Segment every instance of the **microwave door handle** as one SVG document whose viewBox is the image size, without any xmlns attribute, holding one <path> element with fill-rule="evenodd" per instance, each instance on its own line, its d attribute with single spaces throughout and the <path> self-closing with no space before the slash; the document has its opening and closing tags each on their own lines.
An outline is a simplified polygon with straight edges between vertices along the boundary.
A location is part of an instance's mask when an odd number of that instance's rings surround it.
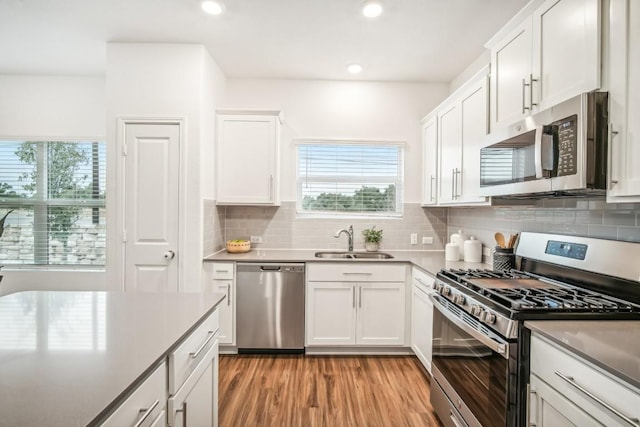
<svg viewBox="0 0 640 427">
<path fill-rule="evenodd" d="M 478 341 L 485 345 L 495 352 L 499 354 L 506 359 L 508 358 L 506 343 L 497 341 L 470 326 L 462 320 L 458 318 L 445 307 L 442 304 L 439 299 L 440 297 L 434 294 L 430 294 L 429 297 L 435 308 L 449 321 L 470 335 Z"/>
<path fill-rule="evenodd" d="M 542 154 L 542 148 L 543 126 L 537 126 L 535 132 L 534 151 L 534 155 L 535 175 L 536 179 L 543 179 Z"/>
<path fill-rule="evenodd" d="M 557 169 L 557 160 L 558 156 L 555 138 L 555 131 L 554 126 L 544 126 L 541 137 L 541 165 L 543 172 L 551 172 L 546 176 L 554 176 Z"/>
</svg>

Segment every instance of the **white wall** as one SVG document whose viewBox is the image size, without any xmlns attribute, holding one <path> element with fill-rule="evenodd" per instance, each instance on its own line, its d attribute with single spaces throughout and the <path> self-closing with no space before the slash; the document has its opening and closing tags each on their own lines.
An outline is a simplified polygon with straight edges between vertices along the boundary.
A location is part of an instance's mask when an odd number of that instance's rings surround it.
<svg viewBox="0 0 640 427">
<path fill-rule="evenodd" d="M 181 291 L 199 291 L 201 286 L 203 231 L 203 218 L 202 197 L 204 193 L 212 193 L 212 172 L 203 172 L 204 154 L 211 155 L 214 131 L 216 90 L 224 87 L 224 75 L 217 67 L 204 47 L 200 45 L 185 44 L 108 43 L 107 48 L 107 140 L 112 148 L 117 147 L 117 118 L 157 118 L 184 119 L 185 126 L 183 146 L 182 173 L 186 191 L 181 196 L 181 238 L 183 242 L 180 257 L 182 270 L 181 279 Z M 107 242 L 108 251 L 109 283 L 113 283 L 116 289 L 121 289 L 122 282 L 120 257 L 122 245 L 119 238 L 122 228 L 121 204 L 122 190 L 121 173 L 118 169 L 118 149 L 112 149 L 109 159 L 110 170 L 108 210 L 111 225 Z"/>
<path fill-rule="evenodd" d="M 406 141 L 407 145 L 405 160 L 405 202 L 419 202 L 421 197 L 421 162 L 422 154 L 420 128 L 420 119 L 435 107 L 447 96 L 450 87 L 446 84 L 435 84 L 337 81 L 229 79 L 223 108 L 246 109 L 274 109 L 283 111 L 284 119 L 282 138 L 282 161 L 281 198 L 285 201 L 292 201 L 296 199 L 295 182 L 295 150 L 291 140 L 300 138 L 353 139 Z"/>
<path fill-rule="evenodd" d="M 105 81 L 104 77 L 70 76 L 0 75 L 0 138 L 23 138 L 98 139 L 105 140 Z M 4 294 L 24 290 L 44 289 L 57 290 L 82 289 L 98 290 L 105 289 L 106 281 L 104 270 L 43 270 L 37 271 L 26 268 L 12 270 L 12 266 L 5 266 L 1 273 L 5 276 L 0 286 L 0 294 Z"/>
</svg>

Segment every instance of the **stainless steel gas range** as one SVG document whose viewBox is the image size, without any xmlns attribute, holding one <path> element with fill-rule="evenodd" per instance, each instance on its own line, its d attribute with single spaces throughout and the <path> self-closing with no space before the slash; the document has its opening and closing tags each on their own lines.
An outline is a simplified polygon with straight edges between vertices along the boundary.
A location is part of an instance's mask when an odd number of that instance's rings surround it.
<svg viewBox="0 0 640 427">
<path fill-rule="evenodd" d="M 431 402 L 441 421 L 447 427 L 477 426 L 494 427 L 526 425 L 530 333 L 524 326 L 524 321 L 536 319 L 557 320 L 582 319 L 587 320 L 640 319 L 640 244 L 580 237 L 535 233 L 522 233 L 516 252 L 519 268 L 508 271 L 443 269 L 437 275 L 434 287 L 437 292 L 430 296 L 434 304 L 432 382 Z"/>
</svg>

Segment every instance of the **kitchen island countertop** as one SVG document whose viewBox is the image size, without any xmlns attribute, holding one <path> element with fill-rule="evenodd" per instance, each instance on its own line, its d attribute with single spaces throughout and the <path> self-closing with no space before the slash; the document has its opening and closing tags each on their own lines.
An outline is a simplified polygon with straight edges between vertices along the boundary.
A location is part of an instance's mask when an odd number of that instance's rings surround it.
<svg viewBox="0 0 640 427">
<path fill-rule="evenodd" d="M 640 321 L 590 320 L 582 320 L 572 321 L 566 320 L 564 321 L 526 321 L 525 326 L 534 332 L 546 337 L 572 352 L 640 390 Z"/>
<path fill-rule="evenodd" d="M 434 276 L 441 268 L 455 268 L 466 269 L 471 268 L 492 269 L 491 265 L 482 263 L 470 263 L 445 261 L 445 252 L 440 250 L 426 251 L 394 250 L 381 250 L 381 252 L 393 255 L 393 259 L 360 259 L 356 260 L 344 259 L 316 258 L 314 253 L 324 251 L 340 251 L 335 249 L 322 250 L 318 249 L 253 249 L 248 253 L 229 253 L 223 250 L 205 257 L 203 261 L 226 261 L 249 262 L 346 262 L 358 263 L 375 262 L 391 263 L 395 262 L 410 263 L 417 267 Z"/>
<path fill-rule="evenodd" d="M 133 294 L 102 292 L 20 292 L 0 297 L 0 426 L 84 426 L 100 418 L 124 399 L 132 388 L 161 363 L 170 351 L 211 313 L 224 298 L 224 294 Z"/>
</svg>

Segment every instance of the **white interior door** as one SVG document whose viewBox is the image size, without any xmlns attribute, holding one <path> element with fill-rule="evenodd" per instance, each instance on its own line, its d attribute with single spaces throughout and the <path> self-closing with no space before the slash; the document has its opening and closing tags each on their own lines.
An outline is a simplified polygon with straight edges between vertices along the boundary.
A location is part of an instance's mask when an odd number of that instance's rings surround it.
<svg viewBox="0 0 640 427">
<path fill-rule="evenodd" d="M 125 175 L 124 183 L 125 205 L 124 233 L 125 237 L 125 292 L 175 292 L 179 290 L 178 281 L 179 192 L 180 134 L 180 126 L 176 124 L 146 124 L 133 123 L 125 125 L 125 159 L 124 163 Z"/>
</svg>

